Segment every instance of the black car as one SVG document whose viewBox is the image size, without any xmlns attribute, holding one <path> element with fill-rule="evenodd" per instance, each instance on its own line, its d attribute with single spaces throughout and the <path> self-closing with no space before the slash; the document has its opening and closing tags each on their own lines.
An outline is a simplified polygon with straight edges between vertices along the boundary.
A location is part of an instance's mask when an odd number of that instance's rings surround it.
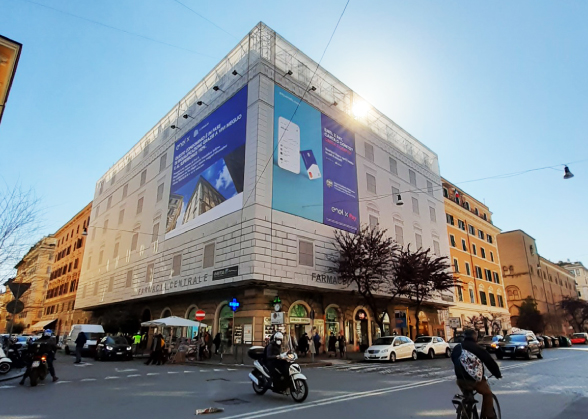
<svg viewBox="0 0 588 419">
<path fill-rule="evenodd" d="M 551 348 L 553 347 L 553 343 L 551 338 L 548 336 L 544 336 L 546 335 L 542 336 L 544 343 L 544 348 Z"/>
<path fill-rule="evenodd" d="M 497 359 L 503 359 L 503 357 L 510 357 L 514 359 L 518 356 L 522 356 L 530 360 L 532 355 L 536 355 L 540 359 L 543 357 L 539 342 L 532 333 L 527 333 L 525 334 L 515 334 L 507 335 L 502 342 L 498 343 L 498 349 L 496 352 Z"/>
<path fill-rule="evenodd" d="M 560 340 L 556 337 L 551 336 L 552 341 L 553 345 L 553 347 L 559 347 L 560 345 Z"/>
<path fill-rule="evenodd" d="M 96 348 L 96 352 L 95 359 L 102 361 L 109 359 L 124 359 L 128 360 L 132 359 L 132 348 L 124 337 L 120 336 L 108 336 L 101 339 Z"/>
<path fill-rule="evenodd" d="M 498 347 L 498 343 L 503 340 L 503 337 L 499 335 L 493 336 L 487 335 L 489 336 L 484 336 L 481 341 L 478 342 L 478 344 L 489 352 L 494 352 L 496 351 Z"/>
<path fill-rule="evenodd" d="M 564 336 L 560 336 L 556 338 L 559 340 L 559 346 L 562 347 L 570 347 L 572 346 L 572 342 L 571 341 L 568 337 Z"/>
<path fill-rule="evenodd" d="M 541 350 L 542 349 L 546 348 L 545 347 L 545 339 L 541 336 L 536 336 L 536 337 L 539 342 Z"/>
</svg>

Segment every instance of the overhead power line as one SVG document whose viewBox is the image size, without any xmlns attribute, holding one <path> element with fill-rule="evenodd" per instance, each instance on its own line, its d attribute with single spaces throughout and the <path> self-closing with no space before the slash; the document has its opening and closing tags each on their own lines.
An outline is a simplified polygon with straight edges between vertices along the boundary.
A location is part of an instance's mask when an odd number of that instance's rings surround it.
<svg viewBox="0 0 588 419">
<path fill-rule="evenodd" d="M 110 29 L 114 30 L 149 41 L 182 50 L 212 59 L 216 59 L 216 57 L 197 51 L 184 47 L 159 40 L 134 32 L 121 28 L 116 27 L 99 21 L 88 18 L 60 9 L 30 0 L 21 0 L 33 4 L 42 7 L 88 22 Z"/>
<path fill-rule="evenodd" d="M 190 7 L 184 3 L 178 0 L 172 0 L 174 1 L 190 11 L 217 28 L 218 29 L 232 37 L 236 39 L 238 39 L 238 37 L 229 32 L 211 20 L 207 18 Z"/>
</svg>

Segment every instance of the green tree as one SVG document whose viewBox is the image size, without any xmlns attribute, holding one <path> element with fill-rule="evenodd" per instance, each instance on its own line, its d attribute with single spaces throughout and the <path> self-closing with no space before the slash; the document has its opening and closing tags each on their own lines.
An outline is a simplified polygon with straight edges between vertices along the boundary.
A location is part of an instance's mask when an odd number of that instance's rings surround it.
<svg viewBox="0 0 588 419">
<path fill-rule="evenodd" d="M 581 300 L 572 298 L 565 296 L 559 304 L 559 308 L 564 312 L 567 319 L 570 323 L 576 332 L 584 332 L 588 323 L 588 302 Z"/>
<path fill-rule="evenodd" d="M 517 306 L 519 313 L 517 320 L 517 327 L 521 329 L 530 330 L 536 333 L 542 333 L 545 328 L 545 321 L 543 316 L 537 308 L 537 304 L 532 297 L 529 296 L 523 300 L 520 306 Z"/>
</svg>

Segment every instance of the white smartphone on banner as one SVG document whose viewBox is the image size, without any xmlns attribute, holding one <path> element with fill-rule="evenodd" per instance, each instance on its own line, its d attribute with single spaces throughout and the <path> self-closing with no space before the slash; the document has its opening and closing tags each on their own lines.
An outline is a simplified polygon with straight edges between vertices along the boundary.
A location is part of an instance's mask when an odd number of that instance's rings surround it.
<svg viewBox="0 0 588 419">
<path fill-rule="evenodd" d="M 278 126 L 278 167 L 296 174 L 300 174 L 300 129 L 298 125 L 282 117 L 279 117 Z"/>
</svg>

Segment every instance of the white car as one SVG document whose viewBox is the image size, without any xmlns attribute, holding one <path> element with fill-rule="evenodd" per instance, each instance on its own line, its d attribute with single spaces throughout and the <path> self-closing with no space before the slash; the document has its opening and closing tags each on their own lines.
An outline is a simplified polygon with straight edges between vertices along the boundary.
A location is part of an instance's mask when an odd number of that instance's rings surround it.
<svg viewBox="0 0 588 419">
<path fill-rule="evenodd" d="M 459 344 L 461 344 L 464 340 L 464 335 L 457 335 L 449 340 L 448 343 L 449 346 L 451 351 Z"/>
<path fill-rule="evenodd" d="M 414 343 L 415 348 L 419 355 L 423 355 L 428 357 L 432 359 L 437 355 L 444 355 L 449 358 L 451 355 L 451 350 L 449 344 L 440 337 L 422 336 L 419 336 Z"/>
<path fill-rule="evenodd" d="M 411 358 L 416 361 L 417 357 L 417 353 L 415 350 L 415 345 L 413 341 L 407 337 L 401 336 L 387 336 L 378 338 L 365 352 L 364 355 L 364 360 L 387 360 L 394 362 L 398 359 Z"/>
</svg>

